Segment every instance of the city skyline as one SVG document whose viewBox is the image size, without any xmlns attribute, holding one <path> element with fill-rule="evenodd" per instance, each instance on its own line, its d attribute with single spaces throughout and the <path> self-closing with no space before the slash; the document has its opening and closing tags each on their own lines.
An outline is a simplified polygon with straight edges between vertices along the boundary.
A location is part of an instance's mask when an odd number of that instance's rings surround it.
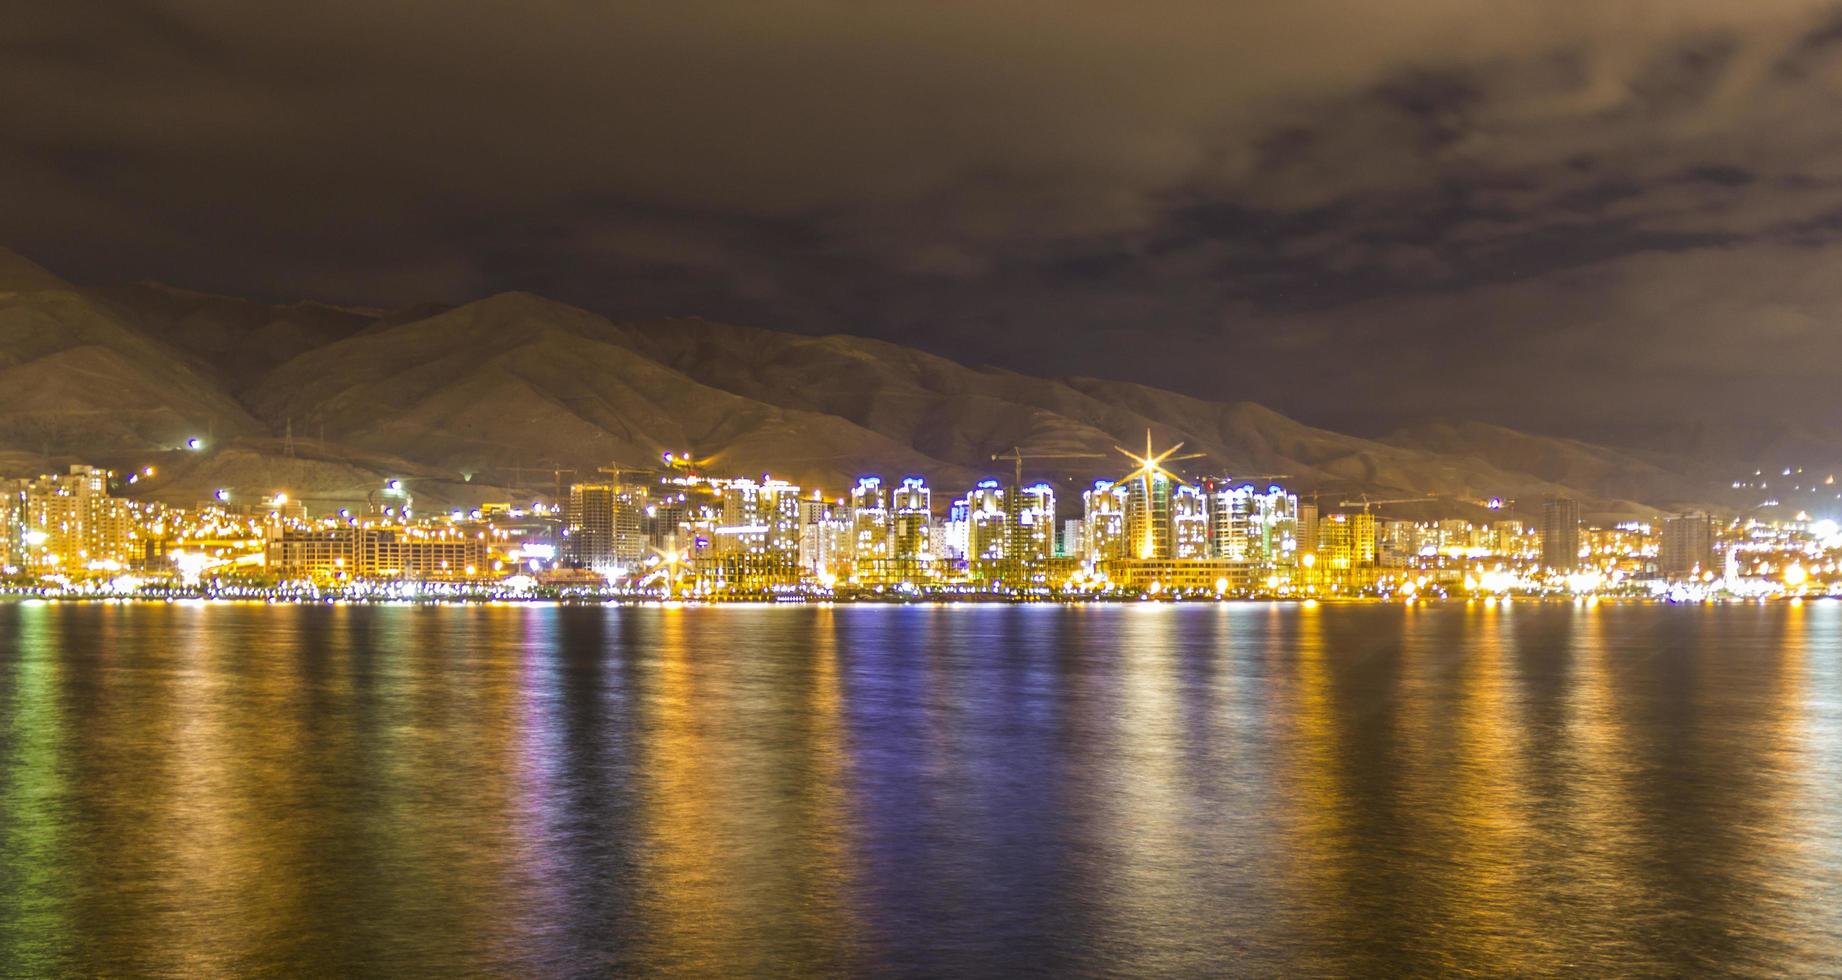
<svg viewBox="0 0 1842 980">
<path fill-rule="evenodd" d="M 1608 597 L 1680 600 L 1788 598 L 1842 593 L 1842 533 L 1836 521 L 1800 514 L 1791 522 L 1698 513 L 1657 514 L 1651 521 L 1587 522 L 1571 498 L 1454 500 L 1299 494 L 1277 482 L 1175 474 L 1168 466 L 1204 457 L 1156 442 L 1147 430 L 1143 453 L 1119 447 L 1120 473 L 1059 497 L 1054 483 L 1027 476 L 1024 467 L 1091 454 L 992 454 L 1015 465 L 1010 483 L 991 478 L 940 497 L 922 475 L 860 477 L 848 490 L 712 473 L 691 452 L 665 451 L 654 466 L 611 463 L 594 479 L 560 484 L 550 500 L 499 501 L 437 515 L 417 511 L 415 481 L 391 478 L 335 513 L 312 514 L 302 498 L 280 489 L 247 496 L 219 487 L 195 507 L 169 507 L 116 494 L 158 481 L 156 466 L 122 474 L 76 463 L 64 474 L 0 481 L 0 577 L 27 595 L 346 597 L 404 597 L 429 587 L 454 598 L 694 599 L 1052 601 L 1095 599 L 1357 598 L 1401 600 L 1525 596 Z M 1470 509 L 1489 518 L 1390 516 L 1398 505 Z M 180 452 L 209 455 L 213 447 L 194 437 Z"/>
</svg>

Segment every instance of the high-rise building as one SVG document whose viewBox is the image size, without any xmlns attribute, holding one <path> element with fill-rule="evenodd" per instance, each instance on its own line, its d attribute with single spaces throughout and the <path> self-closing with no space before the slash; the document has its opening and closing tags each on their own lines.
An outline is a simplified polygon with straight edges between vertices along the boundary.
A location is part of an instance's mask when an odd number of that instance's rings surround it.
<svg viewBox="0 0 1842 980">
<path fill-rule="evenodd" d="M 766 545 L 768 553 L 788 563 L 796 563 L 799 554 L 802 522 L 802 504 L 799 487 L 782 480 L 767 480 L 760 488 L 758 500 L 758 519 L 768 528 Z"/>
<path fill-rule="evenodd" d="M 1200 488 L 1190 485 L 1176 487 L 1171 500 L 1171 522 L 1172 557 L 1180 559 L 1201 559 L 1209 556 L 1209 524 L 1208 501 Z"/>
<path fill-rule="evenodd" d="M 1101 480 L 1083 494 L 1084 511 L 1083 530 L 1085 537 L 1083 557 L 1090 562 L 1103 562 L 1125 557 L 1125 511 L 1124 490 L 1113 483 Z"/>
<path fill-rule="evenodd" d="M 1298 497 L 1273 484 L 1264 492 L 1257 491 L 1251 483 L 1237 486 L 1217 486 L 1210 495 L 1210 556 L 1238 561 L 1245 561 L 1268 567 L 1289 561 L 1298 549 L 1299 507 Z"/>
<path fill-rule="evenodd" d="M 954 531 L 950 522 L 932 525 L 929 530 L 930 553 L 942 571 L 953 566 L 955 562 L 963 560 L 963 551 L 957 552 Z"/>
<path fill-rule="evenodd" d="M 610 480 L 571 484 L 564 506 L 561 557 L 574 566 L 605 572 L 636 567 L 644 556 L 648 545 L 657 531 L 657 511 L 644 484 L 622 481 L 619 469 L 609 468 Z"/>
<path fill-rule="evenodd" d="M 1296 553 L 1301 556 L 1315 553 L 1318 549 L 1319 506 L 1316 502 L 1298 501 L 1297 506 L 1296 533 Z"/>
<path fill-rule="evenodd" d="M 1215 557 L 1239 561 L 1247 560 L 1250 543 L 1254 493 L 1251 484 L 1237 487 L 1222 486 L 1217 488 L 1209 495 L 1210 517 L 1210 554 Z"/>
<path fill-rule="evenodd" d="M 1055 549 L 1055 500 L 1053 488 L 1048 483 L 1038 483 L 1022 489 L 1020 498 L 1019 531 L 1016 558 L 1025 562 L 1037 562 L 1052 556 Z"/>
<path fill-rule="evenodd" d="M 1491 523 L 1490 545 L 1494 553 L 1506 557 L 1521 557 L 1525 549 L 1528 536 L 1521 521 L 1513 519 L 1504 519 Z"/>
<path fill-rule="evenodd" d="M 1249 531 L 1248 559 L 1266 568 L 1290 562 L 1297 550 L 1299 503 L 1297 496 L 1286 492 L 1282 487 L 1271 485 L 1265 493 L 1253 495 L 1252 525 Z"/>
<path fill-rule="evenodd" d="M 40 476 L 26 485 L 22 497 L 23 525 L 19 540 L 23 566 L 41 575 L 60 574 L 74 576 L 119 571 L 143 560 L 144 549 L 133 501 L 109 496 L 107 472 L 91 466 L 72 465 L 66 474 Z"/>
<path fill-rule="evenodd" d="M 685 531 L 688 497 L 685 493 L 666 486 L 665 492 L 649 500 L 644 512 L 643 531 L 648 546 L 663 552 L 683 552 L 687 546 Z"/>
<path fill-rule="evenodd" d="M 752 480 L 744 479 L 729 480 L 723 487 L 721 492 L 722 510 L 721 525 L 734 527 L 761 525 L 761 487 Z"/>
<path fill-rule="evenodd" d="M 1005 557 L 1008 538 L 1008 516 L 1005 509 L 1006 492 L 996 480 L 983 480 L 968 495 L 968 535 L 967 560 L 974 562 L 1000 561 Z"/>
<path fill-rule="evenodd" d="M 617 566 L 630 569 L 636 567 L 646 553 L 649 537 L 645 526 L 649 504 L 649 495 L 647 487 L 634 485 L 619 485 L 614 489 L 611 544 L 613 561 Z"/>
<path fill-rule="evenodd" d="M 1433 547 L 1430 543 L 1438 540 L 1438 528 L 1425 526 L 1411 520 L 1381 518 L 1376 521 L 1377 557 L 1379 564 L 1389 567 L 1398 568 L 1404 567 L 1418 555 L 1423 547 Z"/>
<path fill-rule="evenodd" d="M 894 557 L 900 561 L 911 562 L 931 559 L 933 550 L 930 530 L 932 523 L 931 490 L 922 478 L 910 476 L 904 479 L 892 494 L 892 544 Z"/>
<path fill-rule="evenodd" d="M 1541 529 L 1541 559 L 1544 566 L 1554 571 L 1571 572 L 1578 567 L 1581 541 L 1580 532 L 1580 515 L 1578 501 L 1567 498 L 1552 498 L 1544 502 Z"/>
<path fill-rule="evenodd" d="M 564 556 L 568 562 L 578 567 L 603 570 L 614 566 L 614 487 L 608 483 L 578 483 L 570 486 L 563 524 Z"/>
<path fill-rule="evenodd" d="M 801 500 L 800 566 L 827 584 L 844 573 L 853 556 L 855 527 L 846 506 L 819 499 Z"/>
<path fill-rule="evenodd" d="M 1678 579 L 1691 578 L 1716 569 L 1713 518 L 1706 514 L 1671 516 L 1665 520 L 1661 536 L 1658 569 L 1665 578 Z"/>
<path fill-rule="evenodd" d="M 1125 529 L 1127 557 L 1144 560 L 1169 558 L 1173 555 L 1171 508 L 1173 481 L 1165 472 L 1157 471 L 1126 480 Z"/>
<path fill-rule="evenodd" d="M 890 514 L 881 480 L 875 476 L 867 476 L 860 479 L 851 491 L 850 506 L 854 529 L 854 560 L 860 563 L 880 561 L 890 558 Z"/>
<path fill-rule="evenodd" d="M 1331 580 L 1359 586 L 1367 583 L 1363 575 L 1353 573 L 1375 568 L 1377 562 L 1377 527 L 1374 515 L 1366 512 L 1329 515 L 1318 522 L 1317 568 Z"/>
<path fill-rule="evenodd" d="M 949 503 L 947 522 L 942 529 L 942 547 L 937 553 L 947 560 L 958 563 L 966 562 L 970 555 L 971 525 L 971 502 L 969 498 L 960 498 Z"/>
<path fill-rule="evenodd" d="M 29 481 L 0 479 L 0 575 L 14 574 L 23 570 L 26 564 L 24 539 L 25 527 L 25 495 Z"/>
</svg>

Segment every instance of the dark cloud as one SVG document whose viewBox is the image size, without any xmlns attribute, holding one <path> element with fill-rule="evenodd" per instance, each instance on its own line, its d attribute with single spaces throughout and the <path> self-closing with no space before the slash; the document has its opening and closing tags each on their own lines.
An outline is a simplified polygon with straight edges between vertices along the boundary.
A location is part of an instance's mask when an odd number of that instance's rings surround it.
<svg viewBox="0 0 1842 980">
<path fill-rule="evenodd" d="M 0 237 L 78 280 L 155 277 L 206 289 L 390 305 L 524 287 L 622 315 L 692 313 L 791 329 L 867 333 L 1025 370 L 1129 377 L 1220 398 L 1251 397 L 1313 420 L 1374 430 L 1431 416 L 1467 415 L 1600 437 L 1745 416 L 1762 424 L 1842 417 L 1823 365 L 1836 363 L 1842 181 L 1842 9 L 1824 2 L 1629 2 L 1320 0 L 1282 4 L 870 5 L 814 1 L 698 4 L 346 2 L 289 5 L 78 0 L 15 11 L 0 34 Z"/>
</svg>

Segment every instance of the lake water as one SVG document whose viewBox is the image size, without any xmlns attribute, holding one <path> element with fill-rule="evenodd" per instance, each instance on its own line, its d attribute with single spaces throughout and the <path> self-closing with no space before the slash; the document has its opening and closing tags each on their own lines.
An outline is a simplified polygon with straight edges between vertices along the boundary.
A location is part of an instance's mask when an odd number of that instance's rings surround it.
<svg viewBox="0 0 1842 980">
<path fill-rule="evenodd" d="M 1680 607 L 1599 605 L 689 608 L 0 605 L 0 974 L 586 975 L 611 973 L 988 975 L 1842 973 L 1842 602 L 1794 606 Z"/>
</svg>

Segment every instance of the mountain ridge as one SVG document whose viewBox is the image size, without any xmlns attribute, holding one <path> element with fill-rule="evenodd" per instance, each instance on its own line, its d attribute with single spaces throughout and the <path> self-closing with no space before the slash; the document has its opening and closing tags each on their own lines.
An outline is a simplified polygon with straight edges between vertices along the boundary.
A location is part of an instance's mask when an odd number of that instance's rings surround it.
<svg viewBox="0 0 1842 980">
<path fill-rule="evenodd" d="M 1086 377 L 1049 378 L 961 362 L 892 342 L 843 334 L 805 335 L 685 317 L 624 322 L 528 292 L 507 292 L 455 306 L 428 304 L 386 311 L 304 301 L 277 305 L 148 283 L 96 288 L 74 287 L 21 257 L 0 254 L 0 376 L 12 379 L 13 398 L 0 391 L 0 452 L 123 457 L 167 451 L 201 429 L 253 460 L 292 453 L 309 438 L 332 483 L 346 484 L 368 467 L 392 466 L 442 486 L 456 500 L 530 489 L 530 472 L 587 474 L 613 461 L 634 466 L 668 449 L 715 457 L 714 469 L 751 475 L 767 471 L 838 491 L 859 473 L 924 474 L 946 493 L 983 476 L 1008 475 L 991 456 L 1019 445 L 1027 451 L 1097 454 L 1026 469 L 1026 478 L 1053 477 L 1073 492 L 1081 480 L 1116 475 L 1127 463 L 1112 447 L 1141 443 L 1146 431 L 1208 456 L 1191 470 L 1254 479 L 1283 474 L 1288 485 L 1329 495 L 1437 496 L 1461 509 L 1487 497 L 1575 496 L 1599 513 L 1634 514 L 1737 505 L 1708 466 L 1662 454 L 1625 450 L 1470 421 L 1430 422 L 1369 439 L 1315 427 L 1253 402 L 1209 399 L 1132 382 Z M 166 492 L 181 496 L 204 489 L 178 480 Z"/>
</svg>

